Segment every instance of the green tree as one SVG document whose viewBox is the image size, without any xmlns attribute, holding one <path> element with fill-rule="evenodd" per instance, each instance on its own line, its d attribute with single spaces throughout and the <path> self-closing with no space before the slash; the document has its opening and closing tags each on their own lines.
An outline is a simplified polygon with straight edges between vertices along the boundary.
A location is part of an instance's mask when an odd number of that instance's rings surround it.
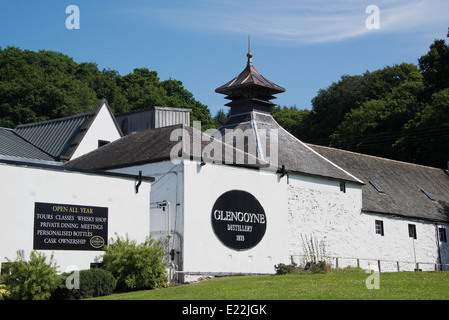
<svg viewBox="0 0 449 320">
<path fill-rule="evenodd" d="M 0 118 L 3 125 L 13 127 L 19 124 L 46 120 L 90 111 L 97 101 L 95 93 L 78 73 L 79 66 L 70 58 L 57 52 L 44 51 L 34 52 L 11 47 L 0 50 Z"/>
<path fill-rule="evenodd" d="M 191 122 L 196 121 L 201 121 L 203 130 L 213 127 L 213 123 L 210 111 L 207 106 L 194 99 L 193 94 L 184 88 L 181 81 L 172 79 L 166 80 L 161 82 L 156 71 L 150 71 L 144 67 L 140 69 L 135 69 L 132 73 L 116 79 L 119 87 L 120 87 L 132 110 L 142 109 L 154 106 L 172 107 L 181 108 L 187 108 L 192 109 L 191 116 Z"/>
<path fill-rule="evenodd" d="M 436 40 L 430 45 L 428 53 L 418 59 L 419 67 L 409 63 L 397 64 L 360 75 L 350 76 L 346 75 L 325 89 L 321 89 L 312 101 L 312 109 L 307 121 L 303 122 L 306 128 L 301 136 L 304 141 L 336 147 L 400 160 L 441 167 L 447 167 L 448 131 L 447 107 L 449 82 L 449 48 L 444 40 Z M 287 127 L 295 126 L 287 120 L 277 120 Z"/>
<path fill-rule="evenodd" d="M 101 72 L 97 72 L 89 77 L 87 79 L 90 88 L 91 88 L 95 91 L 97 100 L 106 99 L 108 102 L 108 104 L 115 114 L 125 113 L 131 110 L 131 106 L 122 92 L 122 88 L 117 85 L 116 81 L 120 76 L 117 71 L 112 70 L 108 69 L 105 69 Z"/>
<path fill-rule="evenodd" d="M 172 79 L 161 82 L 161 85 L 165 90 L 168 97 L 167 106 L 170 107 L 187 108 L 192 109 L 191 116 L 191 123 L 194 121 L 201 121 L 202 129 L 203 130 L 211 128 L 215 125 L 211 116 L 209 108 L 205 105 L 194 99 L 194 95 L 184 88 L 181 81 Z"/>
<path fill-rule="evenodd" d="M 303 110 L 299 110 L 294 106 L 288 108 L 285 106 L 277 106 L 272 108 L 272 116 L 279 124 L 281 126 L 290 133 L 299 139 L 302 139 L 307 136 L 308 132 L 310 117 L 310 111 L 305 109 Z"/>
<path fill-rule="evenodd" d="M 449 147 L 449 87 L 433 94 L 430 101 L 421 111 L 416 113 L 413 119 L 409 120 L 404 126 L 401 138 L 396 142 L 395 147 L 402 158 L 415 163 L 428 165 L 443 168 L 447 168 L 447 162 L 448 160 L 447 151 Z"/>
<path fill-rule="evenodd" d="M 306 139 L 312 142 L 317 142 L 321 144 L 328 144 L 330 135 L 334 132 L 345 116 L 349 112 L 353 109 L 358 108 L 367 99 L 366 88 L 366 80 L 364 76 L 355 76 L 343 75 L 338 83 L 333 83 L 326 89 L 319 90 L 317 96 L 312 99 L 312 108 L 310 116 L 310 126 L 309 135 Z"/>
<path fill-rule="evenodd" d="M 449 88 L 449 47 L 444 40 L 435 40 L 433 44 L 430 45 L 428 53 L 419 58 L 419 67 L 424 77 L 426 84 L 428 87 L 428 98 L 430 98 L 433 93 L 440 91 L 445 88 Z"/>
<path fill-rule="evenodd" d="M 398 153 L 394 146 L 396 142 L 400 137 L 403 126 L 420 110 L 421 106 L 419 98 L 426 89 L 421 79 L 417 81 L 406 81 L 399 84 L 395 87 L 382 99 L 374 99 L 367 101 L 357 108 L 346 114 L 345 118 L 340 124 L 335 132 L 331 136 L 331 145 L 337 147 L 370 154 L 392 158 L 399 158 Z"/>
<path fill-rule="evenodd" d="M 213 118 L 213 121 L 216 128 L 218 128 L 225 124 L 228 118 L 229 112 L 226 114 L 223 109 L 220 109 Z"/>
<path fill-rule="evenodd" d="M 0 51 L 0 126 L 13 128 L 19 124 L 42 121 L 91 111 L 99 99 L 106 99 L 113 112 L 119 114 L 124 112 L 156 106 L 187 108 L 192 109 L 191 119 L 201 121 L 204 128 L 213 127 L 213 121 L 207 106 L 194 99 L 193 94 L 184 88 L 181 81 L 171 79 L 161 82 L 156 71 L 150 71 L 145 68 L 139 68 L 124 76 L 120 76 L 117 71 L 106 69 L 99 71 L 96 63 L 77 63 L 67 56 L 57 52 L 45 51 L 34 52 L 13 47 L 9 47 Z"/>
</svg>

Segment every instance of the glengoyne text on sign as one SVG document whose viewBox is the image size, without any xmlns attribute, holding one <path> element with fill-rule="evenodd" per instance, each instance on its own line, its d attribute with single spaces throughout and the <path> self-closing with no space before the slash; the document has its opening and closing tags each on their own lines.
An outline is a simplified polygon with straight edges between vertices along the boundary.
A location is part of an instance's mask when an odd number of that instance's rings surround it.
<svg viewBox="0 0 449 320">
<path fill-rule="evenodd" d="M 256 246 L 263 239 L 266 229 L 266 216 L 263 208 L 260 203 L 253 195 L 248 192 L 240 190 L 231 190 L 221 195 L 216 201 L 212 209 L 211 217 L 212 227 L 215 234 L 220 241 L 227 247 L 238 251 L 250 249 Z"/>
</svg>

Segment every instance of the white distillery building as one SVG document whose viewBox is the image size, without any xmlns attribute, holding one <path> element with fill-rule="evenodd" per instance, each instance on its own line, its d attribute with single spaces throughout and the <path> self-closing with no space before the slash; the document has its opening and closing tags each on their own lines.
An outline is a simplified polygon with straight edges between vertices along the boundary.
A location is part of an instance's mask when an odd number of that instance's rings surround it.
<svg viewBox="0 0 449 320">
<path fill-rule="evenodd" d="M 215 90 L 229 98 L 230 116 L 226 124 L 214 132 L 203 133 L 194 126 L 179 124 L 131 133 L 105 146 L 66 163 L 64 167 L 110 172 L 134 175 L 138 172 L 155 179 L 151 189 L 149 234 L 164 241 L 171 261 L 172 274 L 177 274 L 180 281 L 184 281 L 192 275 L 254 273 L 273 273 L 275 264 L 303 261 L 308 243 L 312 242 L 329 262 L 340 267 L 349 265 L 383 271 L 432 270 L 443 268 L 449 261 L 449 252 L 446 235 L 449 219 L 449 178 L 448 171 L 303 143 L 278 125 L 270 113 L 273 96 L 286 90 L 261 75 L 252 65 L 252 55 L 248 52 L 248 61 L 245 68 L 238 76 Z"/>
<path fill-rule="evenodd" d="M 103 100 L 83 122 L 76 116 L 18 128 L 0 130 L 0 147 L 1 197 L 3 208 L 0 212 L 0 259 L 13 258 L 16 250 L 53 252 L 62 270 L 71 265 L 86 268 L 100 256 L 102 249 L 115 234 L 142 241 L 149 235 L 164 242 L 172 281 L 184 281 L 202 275 L 274 273 L 277 263 L 303 263 L 308 244 L 313 243 L 321 257 L 339 268 L 349 265 L 383 271 L 444 269 L 449 260 L 446 232 L 449 221 L 449 178 L 447 171 L 314 145 L 305 144 L 280 127 L 270 114 L 273 96 L 286 90 L 264 77 L 253 67 L 252 56 L 249 52 L 247 65 L 238 76 L 215 90 L 229 99 L 230 117 L 222 127 L 212 132 L 201 132 L 196 125 L 190 126 L 186 110 L 167 110 L 159 108 L 144 109 L 141 120 L 136 113 L 123 115 L 118 124 Z M 34 140 L 48 130 L 57 127 L 62 131 L 47 131 L 48 136 L 42 140 Z M 60 139 L 66 141 L 55 152 L 51 151 Z M 44 128 L 26 137 L 27 131 L 35 127 Z M 166 114 L 165 121 L 155 121 L 162 113 Z M 61 132 L 72 132 L 68 140 Z M 130 132 L 125 135 L 120 131 L 121 126 Z M 77 124 L 73 129 L 69 126 L 76 120 Z"/>
</svg>

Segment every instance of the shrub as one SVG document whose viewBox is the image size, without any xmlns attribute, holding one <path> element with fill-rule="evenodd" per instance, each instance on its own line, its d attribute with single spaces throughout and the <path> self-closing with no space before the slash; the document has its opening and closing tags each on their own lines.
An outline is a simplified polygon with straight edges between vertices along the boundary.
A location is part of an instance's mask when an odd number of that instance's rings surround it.
<svg viewBox="0 0 449 320">
<path fill-rule="evenodd" d="M 52 299 L 59 299 L 72 300 L 79 299 L 102 296 L 112 294 L 116 286 L 116 280 L 114 277 L 109 271 L 101 269 L 91 269 L 87 270 L 80 270 L 78 274 L 79 278 L 79 289 L 68 289 L 66 285 L 67 278 L 76 274 L 72 273 L 63 273 L 61 285 L 62 286 L 53 292 Z"/>
<path fill-rule="evenodd" d="M 327 263 L 324 261 L 319 261 L 317 262 L 309 262 L 305 265 L 304 270 L 309 272 L 312 273 L 327 273 L 331 270 L 331 266 Z"/>
<path fill-rule="evenodd" d="M 304 260 L 305 264 L 319 264 L 320 262 L 325 260 L 326 253 L 324 243 L 323 241 L 320 242 L 319 243 L 315 236 L 315 238 L 310 237 L 310 240 L 307 239 L 307 236 L 305 236 L 305 240 L 302 234 L 301 237 L 303 244 Z"/>
<path fill-rule="evenodd" d="M 24 252 L 23 250 L 18 250 L 16 260 L 12 261 L 7 258 L 8 263 L 5 272 L 0 276 L 0 280 L 6 287 L 11 294 L 6 298 L 16 300 L 43 300 L 47 299 L 51 296 L 51 292 L 57 288 L 60 282 L 60 276 L 57 275 L 56 266 L 53 260 L 53 256 L 52 254 L 48 262 L 45 254 L 33 251 L 31 252 L 29 262 L 25 261 Z"/>
<path fill-rule="evenodd" d="M 275 265 L 276 274 L 281 275 L 283 275 L 293 273 L 298 269 L 296 264 L 293 261 L 292 264 L 287 265 L 282 263 L 280 263 L 277 265 Z"/>
<path fill-rule="evenodd" d="M 10 292 L 9 292 L 4 284 L 0 284 L 0 300 L 4 300 L 6 298 L 10 295 Z"/>
<path fill-rule="evenodd" d="M 105 253 L 103 256 L 103 268 L 111 273 L 117 280 L 117 290 L 125 291 L 158 288 L 167 286 L 168 278 L 164 265 L 162 261 L 164 254 L 162 247 L 159 243 L 148 237 L 144 243 L 138 244 L 134 240 L 124 239 L 118 237 L 115 241 L 111 240 L 109 245 L 105 247 Z"/>
</svg>

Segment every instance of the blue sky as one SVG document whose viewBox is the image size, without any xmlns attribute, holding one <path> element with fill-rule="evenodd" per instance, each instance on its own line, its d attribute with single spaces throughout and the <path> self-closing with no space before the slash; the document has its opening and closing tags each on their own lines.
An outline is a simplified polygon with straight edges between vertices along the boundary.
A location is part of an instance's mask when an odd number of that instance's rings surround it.
<svg viewBox="0 0 449 320">
<path fill-rule="evenodd" d="M 124 75 L 143 67 L 157 71 L 161 80 L 172 78 L 182 81 L 185 88 L 194 94 L 196 99 L 209 106 L 213 116 L 220 108 L 227 110 L 225 97 L 213 91 L 239 74 L 246 66 L 247 41 L 250 34 L 254 66 L 264 76 L 287 89 L 273 101 L 281 105 L 311 109 L 311 100 L 319 91 L 338 81 L 343 74 L 354 75 L 405 62 L 417 64 L 417 59 L 426 53 L 434 39 L 446 39 L 449 23 L 449 0 L 334 0 L 330 1 L 314 0 L 289 0 L 265 1 L 221 0 L 147 1 L 139 0 L 123 1 L 113 0 L 69 1 L 61 0 L 27 1 L 22 0 L 8 1 L 0 2 L 0 47 L 14 46 L 30 50 L 52 50 L 66 54 L 78 62 L 96 62 L 100 69 L 110 68 Z M 80 11 L 80 29 L 66 29 L 66 8 L 70 5 L 77 5 Z M 379 9 L 378 29 L 367 29 L 366 20 L 371 21 L 373 11 L 365 12 L 371 4 Z"/>
</svg>

